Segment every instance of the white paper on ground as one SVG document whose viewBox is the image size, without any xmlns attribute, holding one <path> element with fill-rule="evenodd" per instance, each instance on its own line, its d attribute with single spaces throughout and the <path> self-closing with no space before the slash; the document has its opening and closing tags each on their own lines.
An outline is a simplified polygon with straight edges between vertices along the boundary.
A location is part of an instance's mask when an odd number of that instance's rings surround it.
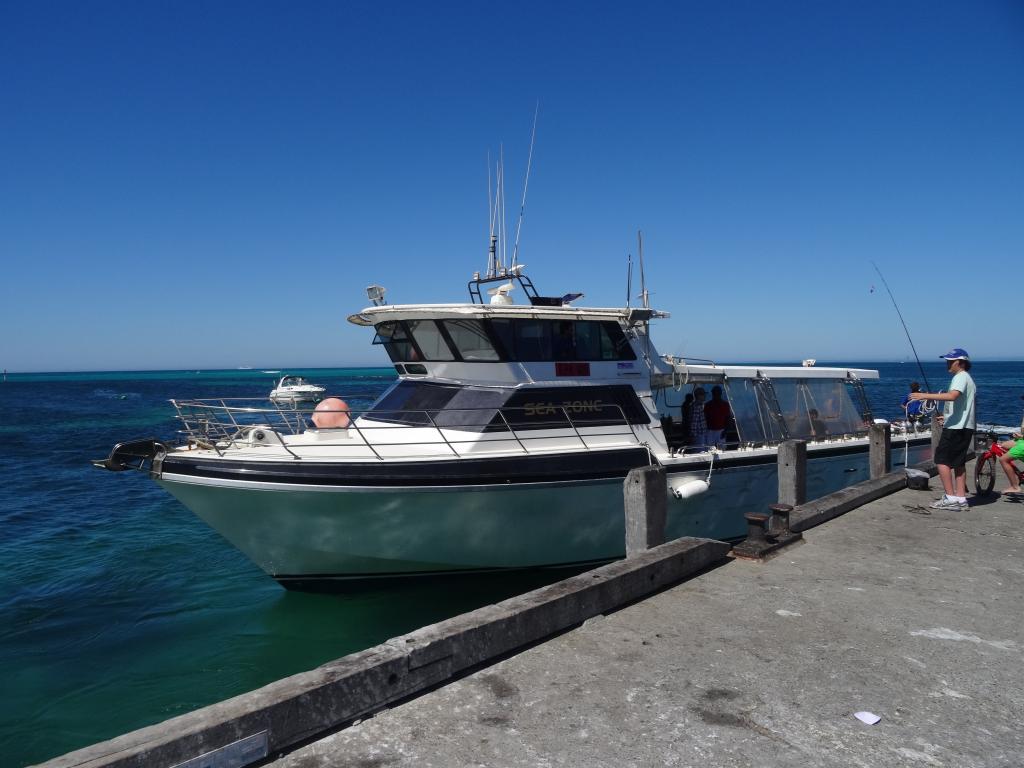
<svg viewBox="0 0 1024 768">
<path fill-rule="evenodd" d="M 878 723 L 881 719 L 881 717 L 873 713 L 866 711 L 860 711 L 855 713 L 855 717 L 866 724 L 871 725 Z"/>
</svg>

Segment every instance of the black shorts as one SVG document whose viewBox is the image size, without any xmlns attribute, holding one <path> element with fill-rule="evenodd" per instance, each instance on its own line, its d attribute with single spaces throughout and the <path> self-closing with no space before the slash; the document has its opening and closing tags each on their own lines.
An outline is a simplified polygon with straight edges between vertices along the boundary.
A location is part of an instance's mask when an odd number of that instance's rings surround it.
<svg viewBox="0 0 1024 768">
<path fill-rule="evenodd" d="M 972 444 L 975 431 L 970 429 L 947 429 L 943 428 L 934 457 L 935 463 L 955 468 L 966 464 L 968 454 Z"/>
</svg>

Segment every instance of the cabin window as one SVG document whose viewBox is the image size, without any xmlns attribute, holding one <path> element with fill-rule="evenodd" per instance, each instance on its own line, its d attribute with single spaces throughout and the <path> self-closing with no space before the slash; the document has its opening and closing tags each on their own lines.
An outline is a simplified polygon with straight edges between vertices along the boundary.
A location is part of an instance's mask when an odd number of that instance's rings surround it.
<svg viewBox="0 0 1024 768">
<path fill-rule="evenodd" d="M 628 386 L 554 387 L 515 389 L 460 386 L 418 381 L 402 380 L 380 399 L 366 415 L 368 420 L 410 426 L 435 426 L 475 432 L 506 431 L 509 425 L 518 430 L 571 428 L 567 415 L 576 427 L 649 423 L 649 419 L 633 388 Z"/>
<path fill-rule="evenodd" d="M 449 319 L 443 321 L 444 327 L 452 340 L 463 360 L 468 361 L 499 361 L 499 355 L 492 342 L 482 321 L 474 319 Z"/>
<path fill-rule="evenodd" d="M 490 327 L 506 351 L 507 359 L 526 362 L 569 361 L 586 361 L 591 362 L 621 360 L 635 360 L 636 356 L 618 323 L 614 321 L 591 321 L 524 319 L 495 319 L 490 321 Z"/>
<path fill-rule="evenodd" d="M 453 361 L 455 357 L 444 338 L 435 320 L 408 320 L 406 324 L 425 360 L 430 361 Z"/>
<path fill-rule="evenodd" d="M 774 379 L 773 385 L 782 415 L 785 420 L 790 437 L 800 439 L 815 439 L 863 433 L 866 429 L 865 416 L 854 403 L 844 379 Z"/>
<path fill-rule="evenodd" d="M 376 402 L 366 417 L 372 420 L 411 425 L 430 425 L 430 420 L 426 412 L 436 411 L 444 407 L 455 395 L 460 387 L 411 381 L 401 381 Z"/>
<path fill-rule="evenodd" d="M 393 362 L 417 361 L 421 359 L 403 323 L 399 321 L 391 321 L 378 324 L 376 328 L 377 333 L 372 344 L 382 344 Z"/>
<path fill-rule="evenodd" d="M 515 353 L 515 343 L 513 325 L 513 321 L 509 319 L 505 319 L 498 318 L 484 321 L 489 330 L 501 349 L 501 355 L 503 360 L 517 360 Z"/>
<path fill-rule="evenodd" d="M 365 418 L 375 421 L 412 426 L 433 426 L 454 428 L 477 432 L 486 430 L 495 417 L 497 410 L 509 397 L 510 390 L 504 389 L 458 386 L 406 380 L 400 382 L 380 399 L 367 414 Z"/>
<path fill-rule="evenodd" d="M 590 361 L 635 360 L 636 356 L 618 323 L 609 321 L 575 321 L 575 335 L 577 359 Z"/>
<path fill-rule="evenodd" d="M 548 361 L 553 360 L 552 334 L 552 325 L 551 321 L 533 320 L 514 320 L 513 325 L 513 333 L 515 346 L 514 359 L 522 361 Z M 561 340 L 559 344 L 565 344 Z"/>
<path fill-rule="evenodd" d="M 778 418 L 774 395 L 770 383 L 766 379 L 729 379 L 726 385 L 727 394 L 735 422 L 739 440 L 748 443 L 758 444 L 779 442 L 785 438 L 784 429 Z"/>
<path fill-rule="evenodd" d="M 501 360 L 532 362 L 571 361 L 592 362 L 626 360 L 635 360 L 636 356 L 621 327 L 614 321 L 499 318 L 482 320 L 466 319 L 389 321 L 378 324 L 374 344 L 383 344 L 393 362 L 442 361 L 493 362 Z"/>
<path fill-rule="evenodd" d="M 862 422 L 869 425 L 873 423 L 874 417 L 862 381 L 855 378 L 848 378 L 845 382 L 846 388 L 851 400 L 859 414 Z"/>
</svg>

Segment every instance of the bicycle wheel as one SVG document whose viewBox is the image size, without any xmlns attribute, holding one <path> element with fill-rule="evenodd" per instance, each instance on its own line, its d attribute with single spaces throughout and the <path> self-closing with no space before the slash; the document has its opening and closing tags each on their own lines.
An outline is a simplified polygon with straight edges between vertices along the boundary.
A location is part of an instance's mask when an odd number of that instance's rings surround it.
<svg viewBox="0 0 1024 768">
<path fill-rule="evenodd" d="M 996 458 L 991 456 L 986 459 L 984 458 L 977 460 L 974 477 L 977 495 L 987 495 L 991 493 L 994 487 L 996 471 Z"/>
</svg>

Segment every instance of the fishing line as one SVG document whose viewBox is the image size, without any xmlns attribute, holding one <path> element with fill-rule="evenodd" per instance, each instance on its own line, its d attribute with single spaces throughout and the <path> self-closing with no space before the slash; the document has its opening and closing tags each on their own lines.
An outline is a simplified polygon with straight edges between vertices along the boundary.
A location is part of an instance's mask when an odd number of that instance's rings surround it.
<svg viewBox="0 0 1024 768">
<path fill-rule="evenodd" d="M 872 265 L 879 276 L 896 310 L 901 323 L 916 360 L 921 375 L 925 383 L 926 391 L 930 392 L 931 388 L 906 324 L 892 292 L 876 263 L 872 261 Z"/>
</svg>

